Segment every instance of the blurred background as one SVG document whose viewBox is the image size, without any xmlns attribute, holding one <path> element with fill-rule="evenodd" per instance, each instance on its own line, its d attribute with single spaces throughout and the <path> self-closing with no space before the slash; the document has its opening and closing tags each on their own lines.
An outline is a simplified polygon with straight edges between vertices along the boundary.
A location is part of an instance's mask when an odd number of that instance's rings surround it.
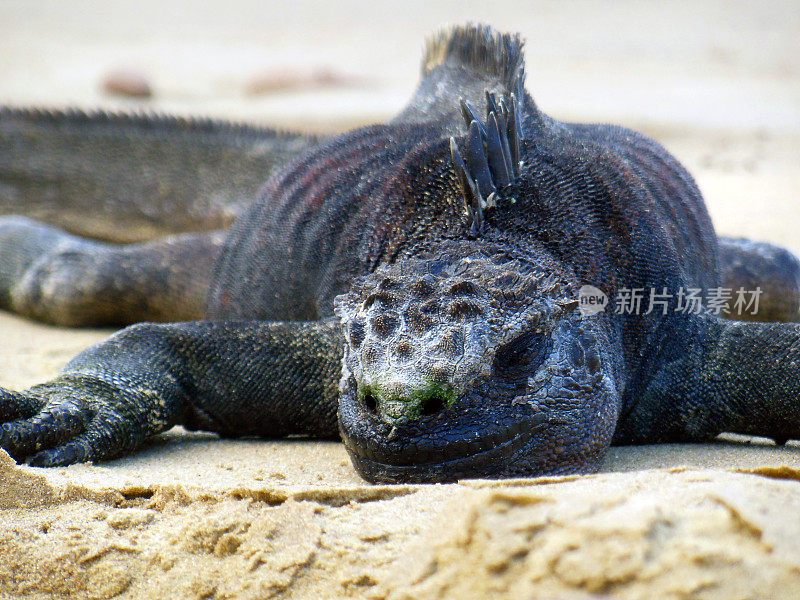
<svg viewBox="0 0 800 600">
<path fill-rule="evenodd" d="M 253 121 L 291 129 L 334 131 L 387 118 L 401 107 L 415 87 L 424 37 L 448 23 L 486 21 L 501 29 L 519 31 L 527 38 L 527 86 L 542 109 L 558 119 L 618 122 L 656 137 L 684 161 L 699 181 L 720 232 L 776 240 L 800 251 L 800 203 L 800 1 L 766 1 L 547 1 L 439 2 L 408 0 L 402 2 L 217 0 L 207 1 L 84 1 L 0 0 L 0 103 L 154 110 Z"/>
</svg>

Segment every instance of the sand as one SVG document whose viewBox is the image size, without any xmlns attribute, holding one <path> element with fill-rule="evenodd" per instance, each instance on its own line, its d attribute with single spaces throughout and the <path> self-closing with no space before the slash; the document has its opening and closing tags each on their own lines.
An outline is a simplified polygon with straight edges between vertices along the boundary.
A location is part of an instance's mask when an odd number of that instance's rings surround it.
<svg viewBox="0 0 800 600">
<path fill-rule="evenodd" d="M 611 448 L 600 474 L 581 477 L 423 486 L 370 486 L 356 476 L 340 443 L 303 441 L 219 440 L 208 434 L 190 434 L 178 428 L 154 439 L 136 455 L 102 464 L 47 470 L 18 466 L 0 451 L 0 598 L 716 598 L 797 598 L 800 594 L 800 446 L 731 437 L 716 444 Z M 7 1 L 0 5 L 0 103 L 154 108 L 187 114 L 210 114 L 305 129 L 333 131 L 387 117 L 403 103 L 414 85 L 422 36 L 442 24 L 471 18 L 522 31 L 528 39 L 528 86 L 544 109 L 560 118 L 620 122 L 652 134 L 684 161 L 696 177 L 720 232 L 773 240 L 800 251 L 798 192 L 800 185 L 800 10 L 795 2 L 557 3 L 544 2 L 428 3 L 416 0 L 395 4 L 230 1 L 203 3 L 173 2 L 164 8 L 152 0 L 135 3 Z M 51 377 L 72 355 L 107 336 L 109 331 L 55 329 L 0 312 L 0 385 L 19 389 Z M 121 72 L 145 75 L 153 97 L 136 101 L 109 93 L 103 77 Z"/>
</svg>

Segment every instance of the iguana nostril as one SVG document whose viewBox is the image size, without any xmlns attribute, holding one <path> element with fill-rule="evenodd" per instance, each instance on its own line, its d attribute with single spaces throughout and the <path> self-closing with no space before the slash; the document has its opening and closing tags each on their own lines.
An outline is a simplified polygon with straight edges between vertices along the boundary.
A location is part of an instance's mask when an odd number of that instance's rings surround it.
<svg viewBox="0 0 800 600">
<path fill-rule="evenodd" d="M 447 404 L 446 398 L 441 394 L 436 394 L 427 398 L 423 401 L 420 414 L 424 416 L 433 416 L 443 411 Z"/>
<path fill-rule="evenodd" d="M 363 400 L 364 404 L 368 411 L 373 414 L 377 413 L 377 400 L 373 393 L 369 390 L 364 392 Z"/>
<path fill-rule="evenodd" d="M 382 290 L 386 290 L 396 288 L 398 284 L 397 280 L 393 278 L 389 277 L 384 277 L 378 285 L 378 289 Z"/>
</svg>

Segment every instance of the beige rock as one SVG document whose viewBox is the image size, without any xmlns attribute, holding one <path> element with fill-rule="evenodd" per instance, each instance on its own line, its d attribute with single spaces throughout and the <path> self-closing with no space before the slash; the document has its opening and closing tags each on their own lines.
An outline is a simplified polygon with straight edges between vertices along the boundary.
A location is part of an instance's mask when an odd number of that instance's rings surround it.
<svg viewBox="0 0 800 600">
<path fill-rule="evenodd" d="M 118 69 L 108 73 L 102 78 L 101 87 L 106 94 L 137 98 L 149 98 L 154 94 L 149 80 L 145 74 L 139 71 L 131 69 Z"/>
</svg>

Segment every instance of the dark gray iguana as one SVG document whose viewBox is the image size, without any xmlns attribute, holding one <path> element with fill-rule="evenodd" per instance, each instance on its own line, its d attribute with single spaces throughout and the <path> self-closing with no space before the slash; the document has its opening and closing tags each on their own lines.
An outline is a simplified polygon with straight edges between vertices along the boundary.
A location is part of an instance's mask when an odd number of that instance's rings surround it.
<svg viewBox="0 0 800 600">
<path fill-rule="evenodd" d="M 177 424 L 230 436 L 341 436 L 358 472 L 371 481 L 440 481 L 472 476 L 515 476 L 591 471 L 611 444 L 710 440 L 723 431 L 770 436 L 779 441 L 800 436 L 800 326 L 792 324 L 725 320 L 713 314 L 655 310 L 636 315 L 609 310 L 590 316 L 577 309 L 579 287 L 589 283 L 611 296 L 623 289 L 764 289 L 758 319 L 796 321 L 800 296 L 800 263 L 786 251 L 767 244 L 717 238 L 692 176 L 656 142 L 622 127 L 560 123 L 541 112 L 523 86 L 522 42 L 518 37 L 471 25 L 443 32 L 428 43 L 420 86 L 406 108 L 391 121 L 321 140 L 205 121 L 5 109 L 0 113 L 0 206 L 8 216 L 0 218 L 0 306 L 49 322 L 76 325 L 186 320 L 190 322 L 134 324 L 74 358 L 57 379 L 22 392 L 0 390 L 1 446 L 17 459 L 44 466 L 103 460 L 133 451 L 147 438 Z M 31 219 L 31 215 L 63 227 L 66 232 Z"/>
</svg>

